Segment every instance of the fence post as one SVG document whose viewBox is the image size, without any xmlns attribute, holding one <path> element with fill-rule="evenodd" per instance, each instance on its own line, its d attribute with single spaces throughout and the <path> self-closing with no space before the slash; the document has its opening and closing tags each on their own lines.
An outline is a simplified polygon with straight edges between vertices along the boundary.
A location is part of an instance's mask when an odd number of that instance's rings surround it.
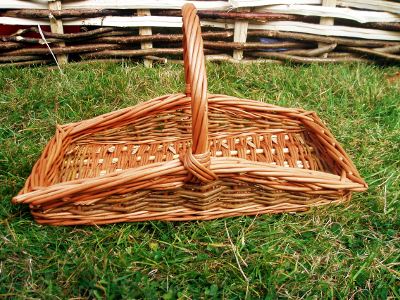
<svg viewBox="0 0 400 300">
<path fill-rule="evenodd" d="M 247 39 L 248 23 L 248 21 L 244 20 L 236 20 L 234 26 L 234 42 L 243 43 L 245 43 Z M 243 50 L 234 50 L 233 53 L 233 58 L 236 60 L 242 60 L 243 56 Z M 237 12 L 248 12 L 251 10 L 248 8 L 238 8 Z"/>
<path fill-rule="evenodd" d="M 152 35 L 152 28 L 150 27 L 140 27 L 139 30 L 139 34 L 140 36 L 147 35 Z M 151 14 L 150 10 L 148 9 L 138 9 L 137 12 L 138 16 L 150 16 Z M 147 41 L 149 42 L 141 42 L 141 49 L 149 49 L 153 48 L 153 45 L 151 41 Z M 153 62 L 152 61 L 151 59 L 145 57 L 144 59 L 144 63 L 145 67 L 152 67 Z"/>
<path fill-rule="evenodd" d="M 325 25 L 334 25 L 334 18 L 332 17 L 320 17 L 320 24 Z M 331 7 L 335 7 L 336 5 L 336 0 L 322 0 L 322 6 Z M 328 45 L 324 43 L 319 43 L 318 46 L 319 48 Z M 329 54 L 325 53 L 321 56 L 325 59 L 328 55 Z"/>
<path fill-rule="evenodd" d="M 56 19 L 51 13 L 49 16 L 51 32 L 53 33 L 57 33 L 62 34 L 64 33 L 62 21 L 61 19 Z M 61 10 L 61 1 L 59 0 L 49 0 L 48 2 L 48 6 L 49 10 Z M 56 56 L 57 60 L 60 65 L 65 64 L 68 62 L 68 55 L 66 54 L 57 54 Z M 65 42 L 60 42 L 56 44 L 60 46 L 65 46 Z"/>
</svg>

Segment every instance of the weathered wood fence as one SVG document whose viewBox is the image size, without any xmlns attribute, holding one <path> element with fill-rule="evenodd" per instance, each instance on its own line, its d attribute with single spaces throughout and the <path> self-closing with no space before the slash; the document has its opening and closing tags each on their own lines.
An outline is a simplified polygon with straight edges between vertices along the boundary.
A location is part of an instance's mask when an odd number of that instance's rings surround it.
<svg viewBox="0 0 400 300">
<path fill-rule="evenodd" d="M 236 62 L 245 62 L 260 60 L 279 63 L 285 61 L 300 63 L 333 63 L 355 61 L 374 61 L 395 63 L 400 61 L 400 2 L 377 0 L 232 0 L 228 1 L 192 1 L 199 10 L 202 23 L 205 50 L 208 60 L 222 60 Z M 40 0 L 9 0 L 0 2 L 0 66 L 14 65 L 53 64 L 56 59 L 60 65 L 72 61 L 109 59 L 142 59 L 148 67 L 154 63 L 181 60 L 181 25 L 180 8 L 187 1 L 173 0 L 148 0 L 144 1 L 132 0 L 58 0 L 54 1 Z"/>
</svg>

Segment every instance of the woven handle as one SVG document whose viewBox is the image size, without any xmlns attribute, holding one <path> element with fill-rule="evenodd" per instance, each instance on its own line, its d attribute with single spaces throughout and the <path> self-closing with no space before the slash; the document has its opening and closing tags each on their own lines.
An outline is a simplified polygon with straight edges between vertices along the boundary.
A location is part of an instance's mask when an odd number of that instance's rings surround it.
<svg viewBox="0 0 400 300">
<path fill-rule="evenodd" d="M 193 154 L 200 154 L 208 152 L 208 119 L 207 112 L 208 108 L 207 101 L 207 82 L 205 66 L 205 61 L 203 47 L 203 41 L 201 35 L 201 29 L 199 19 L 196 8 L 193 4 L 185 4 L 182 9 L 183 25 L 183 49 L 186 89 L 186 94 L 191 97 L 192 123 L 192 150 Z"/>
<path fill-rule="evenodd" d="M 217 179 L 217 175 L 209 169 L 210 163 L 210 152 L 208 146 L 208 117 L 207 113 L 208 109 L 207 83 L 203 45 L 200 23 L 196 8 L 193 4 L 185 4 L 182 9 L 183 29 L 183 49 L 186 89 L 186 94 L 191 97 L 192 127 L 192 150 L 187 152 L 182 159 L 184 165 L 189 172 L 187 180 L 193 182 L 199 180 L 203 182 L 209 182 Z"/>
</svg>

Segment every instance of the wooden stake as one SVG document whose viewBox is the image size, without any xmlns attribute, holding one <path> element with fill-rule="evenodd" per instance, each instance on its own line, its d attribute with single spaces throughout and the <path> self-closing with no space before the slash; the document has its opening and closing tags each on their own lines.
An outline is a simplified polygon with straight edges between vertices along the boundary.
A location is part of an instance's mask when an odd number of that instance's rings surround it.
<svg viewBox="0 0 400 300">
<path fill-rule="evenodd" d="M 62 34 L 64 33 L 62 21 L 61 19 L 57 19 L 51 14 L 49 15 L 51 31 L 54 33 Z M 49 9 L 52 10 L 61 10 L 61 1 L 59 1 L 49 0 L 48 5 Z M 58 64 L 63 65 L 61 64 L 65 64 L 68 62 L 68 58 L 67 54 L 60 54 L 56 56 L 57 58 Z M 60 46 L 65 46 L 65 42 L 60 42 L 56 44 Z"/>
<path fill-rule="evenodd" d="M 152 31 L 151 27 L 140 27 L 139 30 L 139 35 L 143 36 L 144 35 L 152 35 Z M 148 9 L 139 9 L 137 10 L 138 16 L 150 16 L 151 14 L 150 10 Z M 149 49 L 153 48 L 153 45 L 151 41 L 146 41 L 148 42 L 142 42 L 141 45 L 141 49 Z M 152 67 L 153 62 L 152 61 L 152 60 L 147 57 L 147 58 L 144 59 L 144 65 L 147 67 Z"/>
<path fill-rule="evenodd" d="M 334 25 L 334 18 L 332 17 L 321 17 L 320 20 L 320 24 L 325 25 Z M 335 7 L 336 5 L 336 0 L 322 0 L 322 6 L 331 7 Z M 320 43 L 319 42 L 318 47 L 322 47 L 322 48 L 327 46 L 328 45 L 324 43 Z M 327 58 L 328 54 L 329 53 L 325 53 L 321 55 L 323 58 Z"/>
<path fill-rule="evenodd" d="M 246 20 L 237 20 L 236 22 L 235 20 L 234 31 L 234 42 L 241 43 L 245 43 L 247 39 L 248 21 Z M 237 60 L 242 60 L 243 58 L 243 50 L 234 50 L 233 53 L 233 58 Z M 238 12 L 248 12 L 251 11 L 247 8 L 240 8 L 239 7 Z"/>
</svg>

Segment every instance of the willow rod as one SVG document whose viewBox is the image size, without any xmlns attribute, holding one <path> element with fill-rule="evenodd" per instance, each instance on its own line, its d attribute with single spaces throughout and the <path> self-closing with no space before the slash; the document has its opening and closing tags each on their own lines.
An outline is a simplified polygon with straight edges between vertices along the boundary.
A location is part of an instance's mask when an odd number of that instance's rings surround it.
<svg viewBox="0 0 400 300">
<path fill-rule="evenodd" d="M 16 9 L 14 10 L 8 10 L 0 14 L 0 16 L 8 17 L 29 18 L 48 18 L 52 16 L 56 18 L 86 18 L 108 16 L 124 16 L 128 15 L 130 16 L 135 15 L 136 10 L 130 10 L 108 9 L 64 9 L 60 10 L 38 9 Z"/>
<path fill-rule="evenodd" d="M 348 50 L 348 51 L 362 54 L 366 54 L 366 55 L 375 57 L 380 58 L 382 58 L 393 61 L 400 62 L 400 55 L 397 55 L 389 53 L 384 53 L 386 52 L 376 50 L 358 47 L 341 47 L 341 49 Z"/>
<path fill-rule="evenodd" d="M 153 34 L 155 35 L 137 36 L 104 36 L 96 37 L 93 35 L 93 39 L 88 39 L 88 41 L 92 41 L 98 43 L 130 44 L 134 43 L 138 43 L 146 41 L 178 42 L 182 41 L 182 34 Z M 45 44 L 45 42 L 40 38 L 25 37 L 18 35 L 17 36 L 13 35 L 14 36 L 4 36 L 0 38 L 1 41 L 8 42 L 22 43 L 33 44 Z M 227 38 L 233 36 L 233 32 L 206 32 L 203 36 L 204 39 Z M 53 43 L 65 40 L 64 39 L 58 38 L 50 38 L 45 40 L 48 43 Z M 84 39 L 80 35 L 75 38 L 81 41 Z M 65 39 L 72 42 L 76 39 Z M 120 34 L 117 35 L 122 34 L 122 32 L 116 32 Z M 125 33 L 129 35 L 129 32 Z M 109 33 L 114 33 L 113 31 Z"/>
<path fill-rule="evenodd" d="M 317 20 L 319 17 L 308 17 L 296 15 L 284 14 L 274 13 L 252 12 L 243 12 L 227 11 L 229 12 L 219 11 L 205 10 L 203 11 L 198 11 L 199 16 L 204 19 L 222 19 L 241 20 L 262 21 L 260 22 L 273 21 L 298 21 Z M 154 15 L 171 16 L 180 16 L 180 12 L 176 10 L 160 10 L 154 12 Z"/>
<path fill-rule="evenodd" d="M 8 42 L 0 42 L 0 50 L 9 50 L 18 49 L 23 47 L 23 45 L 22 43 Z"/>
<path fill-rule="evenodd" d="M 391 46 L 380 48 L 374 48 L 373 50 L 385 53 L 395 53 L 400 52 L 400 45 L 395 45 L 397 46 Z"/>
<path fill-rule="evenodd" d="M 37 65 L 41 65 L 48 64 L 52 62 L 52 60 L 46 60 L 42 59 L 44 60 L 40 60 L 26 61 L 10 63 L 0 64 L 0 68 L 9 67 L 17 67 L 24 66 Z"/>
<path fill-rule="evenodd" d="M 19 35 L 17 36 L 6 36 L 0 37 L 0 40 L 6 42 L 26 43 L 27 44 L 45 44 L 44 40 L 40 38 L 24 37 Z M 50 38 L 45 40 L 47 41 L 46 42 L 50 44 L 50 43 L 54 43 L 62 41 L 63 40 L 58 39 Z"/>
<path fill-rule="evenodd" d="M 315 57 L 323 54 L 332 52 L 337 46 L 337 44 L 329 44 L 331 45 L 326 45 L 319 48 L 311 49 L 298 49 L 290 50 L 283 52 L 286 54 L 301 56 L 306 57 Z"/>
<path fill-rule="evenodd" d="M 339 45 L 352 46 L 370 47 L 370 48 L 400 45 L 400 42 L 399 42 L 372 40 L 352 39 L 348 38 L 330 37 L 309 34 L 289 32 L 284 32 L 268 30 L 248 30 L 248 36 L 267 37 L 273 38 L 292 39 L 304 41 L 320 42 L 328 44 L 333 44 L 335 43 Z"/>
<path fill-rule="evenodd" d="M 85 52 L 102 51 L 108 49 L 113 49 L 120 48 L 120 46 L 113 44 L 86 44 L 88 45 L 57 47 L 53 47 L 51 51 L 55 54 L 65 54 L 80 53 Z M 47 48 L 26 48 L 24 49 L 20 49 L 7 52 L 7 55 L 15 55 L 13 56 L 22 55 L 32 55 L 51 54 Z"/>
<path fill-rule="evenodd" d="M 15 56 L 3 55 L 1 56 L 0 57 L 0 63 L 16 62 L 23 61 L 36 60 L 41 57 L 33 56 Z"/>
<path fill-rule="evenodd" d="M 47 38 L 53 38 L 59 40 L 78 40 L 87 38 L 98 37 L 99 41 L 106 42 L 127 43 L 149 41 L 182 41 L 183 35 L 181 34 L 157 34 L 145 36 L 132 36 L 136 32 L 129 30 L 122 31 L 120 30 L 116 30 L 111 27 L 105 27 L 88 31 L 73 33 L 68 33 L 60 34 L 44 31 L 42 29 L 43 35 Z M 22 42 L 21 38 L 27 39 L 28 42 L 32 41 L 32 43 L 41 39 L 27 38 L 21 36 L 27 33 L 32 32 L 38 33 L 38 29 L 35 27 L 24 29 L 22 29 L 9 36 L 4 36 L 0 39 L 4 41 L 15 41 Z M 233 36 L 233 31 L 210 31 L 208 32 L 202 32 L 202 38 L 207 39 L 228 38 Z M 119 37 L 123 35 L 128 35 L 125 37 Z"/>
<path fill-rule="evenodd" d="M 386 23 L 380 22 L 373 22 L 369 23 L 363 24 L 365 27 L 370 28 L 386 30 L 399 31 L 400 31 L 400 23 L 396 23 L 390 22 Z"/>
<path fill-rule="evenodd" d="M 289 41 L 283 42 L 266 43 L 256 42 L 242 43 L 234 42 L 216 42 L 204 41 L 204 47 L 210 48 L 213 49 L 269 49 L 286 48 L 290 48 L 305 47 L 310 46 L 304 43 L 294 42 L 287 42 Z"/>
<path fill-rule="evenodd" d="M 119 57 L 136 57 L 152 55 L 158 55 L 162 54 L 173 55 L 182 55 L 184 49 L 180 48 L 153 48 L 149 49 L 125 50 L 106 50 L 98 52 L 81 54 L 81 58 L 85 59 L 96 58 Z M 204 50 L 205 53 L 217 53 L 215 50 L 205 49 Z"/>
<path fill-rule="evenodd" d="M 122 36 L 124 37 L 118 36 L 100 37 L 96 38 L 96 42 L 116 43 L 119 44 L 128 44 L 137 42 L 152 41 L 180 42 L 183 38 L 183 34 L 152 34 L 154 35 L 138 36 Z M 224 31 L 220 32 L 204 32 L 202 35 L 203 39 L 227 38 L 232 37 L 234 33 L 231 31 Z"/>
<path fill-rule="evenodd" d="M 86 38 L 94 36 L 101 34 L 110 32 L 114 30 L 114 28 L 110 27 L 103 27 L 97 29 L 75 33 L 64 33 L 62 34 L 58 33 L 54 33 L 42 30 L 42 32 L 45 37 L 61 39 L 65 40 L 76 39 Z M 38 28 L 36 27 L 29 27 L 31 28 L 21 29 L 17 31 L 17 32 L 13 34 L 13 36 L 17 36 L 22 35 L 26 33 L 31 32 L 39 33 Z"/>
<path fill-rule="evenodd" d="M 309 57 L 305 57 L 287 54 L 279 52 L 252 52 L 248 55 L 254 56 L 275 59 L 296 63 L 306 64 L 315 63 L 332 63 L 355 62 L 368 62 L 368 60 L 362 58 L 348 57 L 333 57 L 329 58 Z"/>
</svg>

